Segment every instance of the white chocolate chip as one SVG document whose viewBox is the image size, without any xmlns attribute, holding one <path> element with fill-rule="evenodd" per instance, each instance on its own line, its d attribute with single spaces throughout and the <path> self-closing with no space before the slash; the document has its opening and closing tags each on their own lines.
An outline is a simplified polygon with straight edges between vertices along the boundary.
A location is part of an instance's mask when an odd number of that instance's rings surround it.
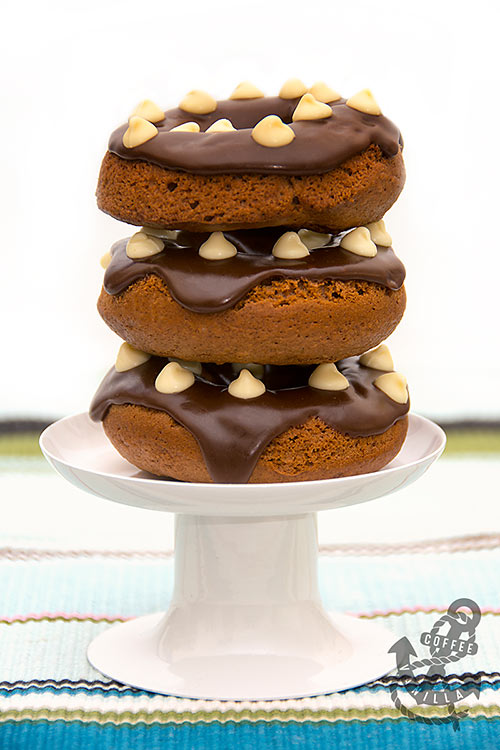
<svg viewBox="0 0 500 750">
<path fill-rule="evenodd" d="M 241 100 L 261 98 L 264 97 L 264 93 L 254 85 L 248 81 L 244 81 L 237 86 L 232 93 L 229 98 L 233 100 Z"/>
<path fill-rule="evenodd" d="M 373 384 L 384 393 L 392 400 L 403 405 L 408 402 L 407 380 L 401 373 L 395 372 L 389 372 L 377 377 Z"/>
<path fill-rule="evenodd" d="M 192 386 L 195 381 L 195 376 L 191 371 L 183 367 L 176 362 L 169 362 L 160 372 L 156 378 L 155 383 L 155 389 L 161 393 L 170 394 L 179 393 Z"/>
<path fill-rule="evenodd" d="M 188 361 L 173 357 L 169 357 L 169 361 L 178 363 L 182 367 L 186 369 L 191 371 L 194 375 L 201 375 L 202 370 L 202 366 L 200 362 L 196 361 Z"/>
<path fill-rule="evenodd" d="M 243 369 L 249 370 L 254 376 L 258 378 L 262 378 L 264 374 L 264 367 L 262 364 L 254 363 L 232 363 L 232 369 L 236 375 L 240 373 Z"/>
<path fill-rule="evenodd" d="M 386 344 L 382 344 L 360 356 L 359 361 L 361 365 L 383 371 L 394 371 L 394 365 L 389 349 Z"/>
<path fill-rule="evenodd" d="M 165 113 L 160 107 L 151 100 L 147 99 L 141 101 L 134 110 L 132 114 L 143 118 L 152 123 L 156 123 L 165 119 Z"/>
<path fill-rule="evenodd" d="M 237 130 L 233 126 L 230 120 L 226 119 L 219 119 L 212 124 L 205 132 L 210 133 L 228 132 Z"/>
<path fill-rule="evenodd" d="M 349 387 L 349 382 L 345 376 L 340 373 L 334 363 L 324 363 L 317 366 L 310 376 L 308 381 L 310 386 L 322 390 L 335 391 L 344 390 Z"/>
<path fill-rule="evenodd" d="M 216 110 L 217 106 L 217 102 L 211 95 L 204 91 L 200 90 L 192 90 L 183 98 L 179 105 L 179 108 L 187 112 L 198 114 L 207 114 Z"/>
<path fill-rule="evenodd" d="M 279 97 L 283 99 L 292 99 L 300 97 L 307 92 L 307 87 L 300 79 L 296 78 L 290 78 L 284 83 L 279 92 Z"/>
<path fill-rule="evenodd" d="M 277 241 L 274 246 L 272 252 L 273 255 L 278 258 L 289 259 L 296 259 L 305 257 L 310 254 L 308 248 L 301 239 L 298 233 L 291 231 L 284 233 Z"/>
<path fill-rule="evenodd" d="M 155 227 L 143 226 L 140 231 L 145 234 L 149 236 L 157 237 L 163 239 L 175 240 L 178 236 L 179 230 L 172 230 L 160 227 Z"/>
<path fill-rule="evenodd" d="M 329 243 L 331 239 L 331 235 L 317 232 L 303 228 L 298 231 L 298 234 L 301 240 L 306 246 L 310 250 L 321 247 Z"/>
<path fill-rule="evenodd" d="M 309 92 L 318 102 L 328 103 L 340 100 L 342 98 L 340 94 L 336 91 L 330 88 L 327 84 L 322 81 L 318 81 L 309 88 Z"/>
<path fill-rule="evenodd" d="M 305 93 L 298 103 L 293 113 L 292 118 L 294 122 L 298 121 L 324 119 L 329 118 L 332 114 L 332 110 L 329 105 L 319 101 L 310 93 Z"/>
<path fill-rule="evenodd" d="M 143 118 L 136 115 L 130 117 L 128 124 L 128 127 L 123 136 L 123 145 L 127 148 L 134 148 L 154 138 L 158 133 L 158 131 L 154 124 Z"/>
<path fill-rule="evenodd" d="M 369 230 L 365 227 L 358 227 L 344 236 L 340 244 L 340 247 L 354 254 L 366 257 L 373 257 L 377 255 L 377 248 L 375 244 L 371 239 Z"/>
<path fill-rule="evenodd" d="M 134 368 L 144 363 L 150 359 L 151 355 L 144 352 L 133 347 L 127 343 L 123 343 L 119 349 L 115 364 L 115 368 L 117 372 L 124 372 Z"/>
<path fill-rule="evenodd" d="M 100 264 L 103 269 L 106 269 L 109 265 L 110 264 L 112 259 L 112 255 L 110 251 L 108 251 L 101 257 L 100 262 Z"/>
<path fill-rule="evenodd" d="M 346 105 L 352 108 L 365 113 L 373 115 L 381 115 L 381 110 L 372 93 L 369 89 L 364 89 L 351 97 L 346 101 Z"/>
<path fill-rule="evenodd" d="M 185 132 L 196 133 L 200 132 L 200 127 L 198 123 L 190 121 L 177 126 L 171 129 L 169 132 Z"/>
<path fill-rule="evenodd" d="M 372 241 L 377 245 L 385 247 L 390 247 L 392 244 L 392 239 L 390 235 L 387 231 L 383 220 L 372 223 L 366 225 L 370 233 Z"/>
<path fill-rule="evenodd" d="M 141 259 L 155 255 L 161 252 L 164 248 L 164 242 L 159 238 L 155 237 L 151 237 L 141 231 L 134 234 L 127 242 L 126 251 L 127 256 L 132 259 Z"/>
<path fill-rule="evenodd" d="M 235 246 L 225 238 L 224 234 L 220 231 L 217 231 L 210 234 L 209 238 L 201 245 L 198 252 L 200 256 L 208 260 L 218 260 L 231 258 L 237 254 L 237 250 Z"/>
<path fill-rule="evenodd" d="M 268 115 L 258 122 L 253 129 L 251 134 L 253 139 L 260 145 L 268 147 L 279 147 L 288 145 L 295 137 L 293 130 L 287 125 L 276 115 Z"/>
<path fill-rule="evenodd" d="M 245 400 L 255 398 L 263 394 L 266 390 L 264 383 L 258 379 L 247 369 L 242 369 L 237 379 L 236 379 L 229 384 L 228 391 L 231 396 Z"/>
</svg>

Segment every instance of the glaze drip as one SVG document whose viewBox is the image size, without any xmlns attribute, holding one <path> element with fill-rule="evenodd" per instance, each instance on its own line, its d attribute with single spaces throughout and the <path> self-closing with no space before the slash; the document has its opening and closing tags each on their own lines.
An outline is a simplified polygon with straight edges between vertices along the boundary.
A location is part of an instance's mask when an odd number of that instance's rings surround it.
<svg viewBox="0 0 500 750">
<path fill-rule="evenodd" d="M 237 255 L 226 260 L 205 260 L 197 251 L 210 234 L 180 231 L 175 239 L 164 239 L 165 249 L 157 255 L 141 260 L 131 260 L 126 253 L 127 239 L 118 241 L 111 249 L 112 259 L 104 275 L 104 289 L 109 294 L 119 294 L 134 282 L 151 274 L 161 278 L 176 301 L 185 308 L 198 313 L 220 312 L 234 307 L 249 291 L 264 281 L 275 278 L 301 278 L 319 280 L 357 280 L 371 282 L 395 291 L 402 286 L 405 276 L 404 266 L 391 249 L 379 246 L 376 257 L 368 258 L 353 254 L 339 247 L 342 235 L 332 235 L 328 245 L 312 250 L 305 258 L 286 260 L 272 256 L 272 247 L 286 229 L 282 227 L 224 232 L 225 237 L 238 249 Z"/>
<path fill-rule="evenodd" d="M 237 376 L 232 365 L 203 364 L 201 374 L 196 376 L 194 384 L 182 393 L 160 394 L 154 387 L 155 379 L 168 360 L 154 356 L 145 363 L 133 369 L 119 373 L 113 368 L 108 372 L 95 395 L 90 408 L 90 416 L 95 421 L 104 420 L 109 407 L 114 404 L 133 404 L 165 412 L 192 433 L 198 443 L 213 482 L 240 483 L 248 481 L 261 454 L 273 438 L 295 425 L 304 424 L 309 418 L 317 417 L 337 431 L 352 437 L 360 437 L 383 433 L 408 413 L 409 403 L 398 405 L 372 384 L 381 371 L 360 365 L 358 357 L 351 357 L 337 363 L 338 370 L 349 380 L 349 387 L 342 391 L 323 391 L 308 386 L 308 379 L 315 366 L 264 366 L 263 378 L 267 391 L 255 399 L 242 400 L 228 394 L 228 384 Z"/>
</svg>

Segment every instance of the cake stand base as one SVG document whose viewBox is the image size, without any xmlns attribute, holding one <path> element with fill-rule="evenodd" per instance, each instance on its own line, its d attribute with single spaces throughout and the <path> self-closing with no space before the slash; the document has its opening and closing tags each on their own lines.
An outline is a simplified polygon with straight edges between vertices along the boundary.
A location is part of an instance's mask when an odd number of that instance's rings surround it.
<svg viewBox="0 0 500 750">
<path fill-rule="evenodd" d="M 184 697 L 226 700 L 258 700 L 296 698 L 341 691 L 367 683 L 389 673 L 395 666 L 394 655 L 387 652 L 396 639 L 392 632 L 375 624 L 345 615 L 328 614 L 328 623 L 334 637 L 330 652 L 321 659 L 317 655 L 283 654 L 249 654 L 251 653 L 187 656 L 172 665 L 159 657 L 158 632 L 165 615 L 160 613 L 141 617 L 108 629 L 92 641 L 88 649 L 88 658 L 91 664 L 103 674 L 119 682 L 151 692 Z M 311 638 L 313 634 L 307 633 L 304 637 Z"/>
<path fill-rule="evenodd" d="M 88 652 L 89 660 L 99 671 L 121 682 L 155 692 L 187 697 L 244 700 L 287 698 L 317 694 L 346 689 L 380 677 L 394 667 L 394 657 L 387 652 L 396 639 L 392 632 L 354 617 L 326 613 L 318 592 L 316 513 L 307 513 L 288 517 L 237 518 L 178 515 L 176 519 L 175 559 L 175 585 L 170 607 L 166 614 L 149 615 L 114 627 L 98 636 L 91 644 Z"/>
<path fill-rule="evenodd" d="M 88 647 L 90 663 L 108 677 L 140 689 L 182 697 L 230 700 L 284 699 L 322 694 L 352 688 L 380 677 L 395 667 L 394 655 L 387 653 L 397 637 L 375 623 L 325 611 L 318 589 L 316 512 L 368 501 L 403 488 L 420 477 L 442 452 L 446 439 L 441 429 L 428 420 L 411 414 L 407 438 L 399 455 L 385 469 L 369 474 L 303 483 L 228 485 L 186 483 L 156 478 L 139 471 L 119 456 L 106 439 L 101 425 L 92 423 L 85 413 L 61 420 L 48 428 L 41 437 L 42 450 L 59 473 L 76 486 L 98 496 L 134 506 L 176 513 L 174 592 L 165 613 L 148 615 L 116 626 L 100 634 Z"/>
</svg>

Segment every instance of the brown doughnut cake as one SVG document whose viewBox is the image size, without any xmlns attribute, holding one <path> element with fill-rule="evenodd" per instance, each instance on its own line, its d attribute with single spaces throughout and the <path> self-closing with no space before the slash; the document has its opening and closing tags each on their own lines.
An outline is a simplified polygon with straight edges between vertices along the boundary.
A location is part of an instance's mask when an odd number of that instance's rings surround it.
<svg viewBox="0 0 500 750">
<path fill-rule="evenodd" d="M 112 133 L 102 165 L 97 190 L 98 206 L 119 220 L 133 224 L 206 231 L 273 226 L 308 227 L 312 229 L 337 231 L 378 221 L 396 200 L 404 185 L 405 173 L 402 157 L 402 140 L 398 129 L 382 115 L 373 99 L 362 109 L 365 103 L 339 98 L 326 104 L 307 94 L 303 98 L 263 97 L 216 101 L 205 95 L 200 106 L 195 97 L 164 113 L 159 108 L 153 124 L 145 118 L 135 117 Z M 233 125 L 217 129 L 221 121 Z M 176 130 L 187 123 L 190 130 Z"/>
<path fill-rule="evenodd" d="M 233 365 L 218 366 L 189 363 L 189 370 L 175 362 L 153 357 L 145 361 L 137 351 L 140 364 L 120 372 L 113 368 L 105 378 L 94 398 L 90 412 L 94 421 L 102 420 L 106 434 L 119 453 L 137 467 L 157 475 L 193 482 L 279 482 L 324 479 L 375 471 L 388 463 L 400 450 L 407 431 L 408 396 L 404 377 L 362 365 L 358 358 L 350 358 L 338 363 L 304 367 L 250 366 L 256 377 L 247 368 L 239 372 Z"/>
<path fill-rule="evenodd" d="M 327 362 L 362 353 L 386 339 L 400 321 L 405 307 L 404 268 L 391 248 L 366 241 L 376 254 L 373 258 L 359 255 L 340 246 L 350 235 L 321 235 L 271 228 L 227 233 L 219 236 L 186 232 L 165 232 L 161 240 L 154 238 L 156 255 L 131 259 L 127 254 L 127 239 L 113 245 L 98 305 L 99 312 L 109 327 L 132 346 L 156 355 L 208 362 L 264 362 L 277 365 Z M 222 240 L 222 249 L 235 253 L 229 257 L 213 260 L 199 255 L 209 238 Z M 292 242 L 292 254 L 303 251 L 304 257 L 277 257 L 272 253 L 284 237 Z M 146 251 L 149 239 L 140 232 L 145 241 Z M 304 247 L 301 236 L 311 249 Z"/>
</svg>

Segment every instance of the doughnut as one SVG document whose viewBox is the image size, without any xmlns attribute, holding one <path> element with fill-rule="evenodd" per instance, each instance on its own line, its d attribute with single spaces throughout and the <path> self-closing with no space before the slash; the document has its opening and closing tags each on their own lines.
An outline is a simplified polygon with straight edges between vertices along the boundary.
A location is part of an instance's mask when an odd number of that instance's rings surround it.
<svg viewBox="0 0 500 750">
<path fill-rule="evenodd" d="M 302 481 L 337 477 L 375 471 L 388 463 L 399 451 L 406 436 L 409 401 L 405 378 L 392 370 L 392 360 L 384 346 L 360 358 L 352 357 L 334 364 L 282 367 L 270 365 L 220 365 L 182 362 L 146 355 L 125 345 L 115 366 L 108 372 L 95 395 L 90 410 L 91 419 L 102 422 L 108 438 L 122 456 L 141 470 L 183 481 L 233 483 Z"/>
<path fill-rule="evenodd" d="M 90 417 L 99 423 L 118 452 L 141 471 L 186 482 L 249 483 L 321 480 L 376 471 L 392 460 L 402 446 L 408 426 L 409 396 L 405 378 L 395 370 L 389 351 L 383 342 L 397 326 L 405 310 L 404 267 L 394 252 L 382 218 L 402 190 L 405 178 L 402 137 L 367 89 L 346 99 L 320 81 L 310 88 L 295 78 L 283 84 L 278 96 L 268 97 L 248 81 L 238 85 L 229 99 L 218 101 L 204 91 L 190 91 L 176 108 L 165 111 L 149 99 L 139 103 L 126 123 L 112 133 L 101 167 L 97 189 L 98 207 L 117 219 L 142 228 L 114 244 L 101 260 L 105 273 L 97 308 L 106 324 L 123 339 L 117 359 L 99 387 L 90 406 Z"/>
<path fill-rule="evenodd" d="M 155 232 L 147 227 L 132 238 L 114 243 L 108 260 L 97 308 L 107 325 L 133 347 L 158 356 L 217 363 L 236 362 L 257 362 L 275 365 L 304 364 L 334 361 L 364 352 L 385 340 L 398 324 L 405 310 L 404 267 L 390 246 L 389 235 L 377 237 L 372 225 L 372 235 L 387 246 L 373 244 L 368 228 L 356 242 L 356 232 L 320 235 L 304 230 L 295 232 L 286 227 L 215 233 L 164 230 Z M 211 249 L 228 257 L 206 258 Z M 369 258 L 358 251 L 376 253 Z M 353 250 L 346 250 L 340 244 L 350 244 Z"/>
<path fill-rule="evenodd" d="M 179 106 L 164 112 L 151 102 L 112 133 L 101 168 L 97 190 L 98 208 L 118 219 L 133 224 L 201 231 L 230 230 L 276 226 L 338 231 L 379 221 L 401 193 L 405 177 L 401 136 L 395 125 L 383 115 L 370 97 L 353 97 L 347 100 L 332 92 L 337 99 L 327 103 L 318 100 L 310 93 L 292 98 L 276 97 L 233 98 L 217 101 L 204 92 L 192 92 Z"/>
</svg>

